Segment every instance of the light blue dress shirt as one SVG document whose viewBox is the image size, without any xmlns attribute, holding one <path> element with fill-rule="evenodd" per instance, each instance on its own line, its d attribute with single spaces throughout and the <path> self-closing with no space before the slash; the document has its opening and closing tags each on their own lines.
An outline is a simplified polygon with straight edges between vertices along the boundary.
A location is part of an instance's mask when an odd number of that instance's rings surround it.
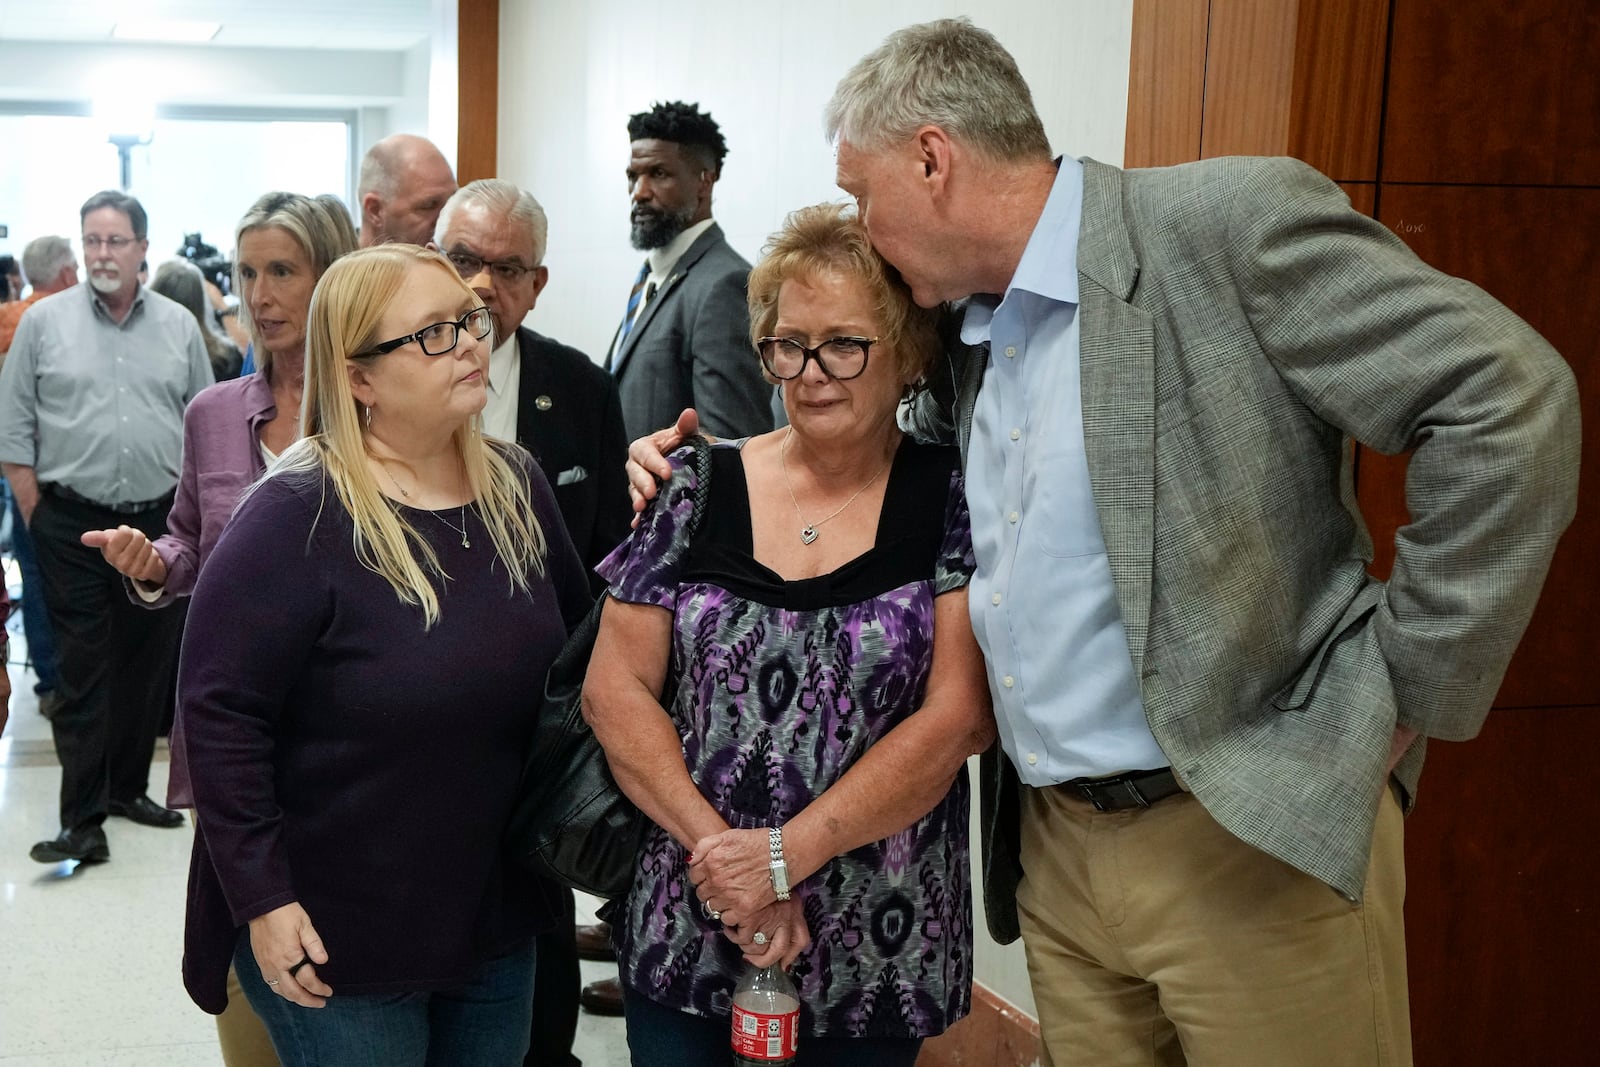
<svg viewBox="0 0 1600 1067">
<path fill-rule="evenodd" d="M 990 360 L 974 410 L 966 479 L 977 568 L 968 593 L 973 627 L 985 655 L 1001 742 L 1025 783 L 1033 786 L 1169 765 L 1147 724 L 1093 499 L 1083 438 L 1079 345 L 1077 250 L 1082 211 L 1083 167 L 1077 160 L 1063 159 L 1050 195 L 1004 297 L 974 296 L 967 310 L 960 335 L 966 344 L 990 343 Z"/>
</svg>

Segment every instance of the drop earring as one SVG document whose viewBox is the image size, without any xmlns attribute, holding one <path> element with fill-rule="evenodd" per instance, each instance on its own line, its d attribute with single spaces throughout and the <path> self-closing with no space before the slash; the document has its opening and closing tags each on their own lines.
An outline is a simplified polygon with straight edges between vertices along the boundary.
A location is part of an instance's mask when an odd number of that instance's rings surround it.
<svg viewBox="0 0 1600 1067">
<path fill-rule="evenodd" d="M 372 417 L 370 404 L 365 407 L 365 422 L 366 428 L 370 430 Z"/>
</svg>

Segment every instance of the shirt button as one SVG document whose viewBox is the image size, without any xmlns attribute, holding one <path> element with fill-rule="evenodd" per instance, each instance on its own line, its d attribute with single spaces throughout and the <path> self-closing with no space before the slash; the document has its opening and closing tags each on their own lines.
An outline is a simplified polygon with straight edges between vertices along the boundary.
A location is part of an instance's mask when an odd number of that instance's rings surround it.
<svg viewBox="0 0 1600 1067">
<path fill-rule="evenodd" d="M 1019 512 L 1013 510 L 1008 514 L 1008 519 L 1011 524 L 1016 524 L 1019 520 Z"/>
<path fill-rule="evenodd" d="M 1010 674 L 1003 677 L 1003 686 L 1008 689 L 1014 687 L 1014 678 Z"/>
<path fill-rule="evenodd" d="M 1020 429 L 1014 428 L 1010 431 L 1010 440 L 1016 441 L 1020 439 L 1021 435 Z"/>
<path fill-rule="evenodd" d="M 1004 351 L 1004 354 L 1009 358 L 1014 358 L 1017 350 L 1015 346 L 1007 346 Z"/>
<path fill-rule="evenodd" d="M 996 606 L 1000 605 L 1002 601 L 1002 596 L 998 593 L 994 593 L 991 598 L 991 603 Z"/>
<path fill-rule="evenodd" d="M 1029 765 L 1036 765 L 1038 762 L 1038 757 L 1036 753 L 1029 752 L 1027 756 L 1027 761 Z"/>
</svg>

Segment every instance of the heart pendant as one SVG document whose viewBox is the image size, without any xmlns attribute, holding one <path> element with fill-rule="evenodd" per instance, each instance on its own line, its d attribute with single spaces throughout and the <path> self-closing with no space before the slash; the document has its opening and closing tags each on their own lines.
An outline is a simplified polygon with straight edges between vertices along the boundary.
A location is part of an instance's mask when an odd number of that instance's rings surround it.
<svg viewBox="0 0 1600 1067">
<path fill-rule="evenodd" d="M 803 528 L 800 534 L 801 539 L 804 544 L 808 545 L 814 542 L 818 536 L 817 530 L 812 526 L 808 525 Z"/>
</svg>

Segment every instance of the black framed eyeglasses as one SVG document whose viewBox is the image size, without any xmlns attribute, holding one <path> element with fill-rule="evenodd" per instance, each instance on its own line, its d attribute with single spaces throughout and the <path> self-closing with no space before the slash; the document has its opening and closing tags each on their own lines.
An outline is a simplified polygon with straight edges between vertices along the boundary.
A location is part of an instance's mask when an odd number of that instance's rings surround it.
<svg viewBox="0 0 1600 1067">
<path fill-rule="evenodd" d="M 507 284 L 515 284 L 539 268 L 535 266 L 526 266 L 515 260 L 490 261 L 465 251 L 458 250 L 445 253 L 447 257 L 463 279 L 471 279 L 486 268 L 497 281 Z"/>
<path fill-rule="evenodd" d="M 467 313 L 459 320 L 434 323 L 412 334 L 375 345 L 368 351 L 354 354 L 348 358 L 365 358 L 389 353 L 413 341 L 418 343 L 425 355 L 436 357 L 448 354 L 456 348 L 460 334 L 463 329 L 479 340 L 488 336 L 492 328 L 492 318 L 487 307 L 480 306 Z"/>
<path fill-rule="evenodd" d="M 803 372 L 807 361 L 814 359 L 828 377 L 842 381 L 858 377 L 866 369 L 870 347 L 880 339 L 846 336 L 829 338 L 815 347 L 807 347 L 795 338 L 770 336 L 759 339 L 757 345 L 763 365 L 773 377 L 785 381 L 799 377 Z"/>
</svg>

